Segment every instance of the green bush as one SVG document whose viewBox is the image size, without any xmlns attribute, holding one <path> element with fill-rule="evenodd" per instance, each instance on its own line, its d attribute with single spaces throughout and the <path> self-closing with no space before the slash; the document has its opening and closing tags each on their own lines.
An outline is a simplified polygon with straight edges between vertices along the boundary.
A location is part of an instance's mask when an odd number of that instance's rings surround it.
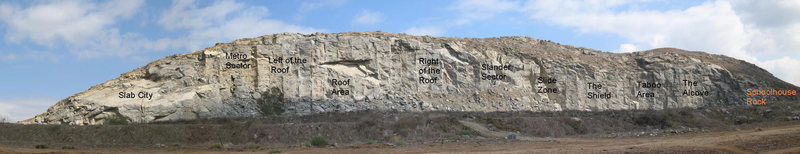
<svg viewBox="0 0 800 154">
<path fill-rule="evenodd" d="M 105 120 L 104 124 L 109 125 L 125 125 L 129 124 L 128 119 L 127 117 L 118 114 L 109 117 Z"/>
<path fill-rule="evenodd" d="M 394 144 L 397 146 L 406 146 L 408 143 L 402 140 L 398 141 Z"/>
<path fill-rule="evenodd" d="M 368 145 L 374 144 L 374 142 L 373 141 L 369 141 L 365 143 Z"/>
<path fill-rule="evenodd" d="M 260 98 L 257 102 L 263 114 L 263 115 L 267 116 L 274 115 L 278 115 L 282 114 L 285 110 L 284 95 L 283 91 L 280 88 L 274 87 L 267 91 L 262 93 Z"/>
<path fill-rule="evenodd" d="M 272 150 L 268 152 L 270 153 L 268 154 L 274 154 L 281 153 L 284 151 L 280 150 Z"/>
<path fill-rule="evenodd" d="M 323 147 L 329 145 L 329 142 L 324 137 L 320 136 L 316 136 L 312 138 L 311 144 L 316 147 Z"/>
<path fill-rule="evenodd" d="M 458 134 L 463 135 L 471 136 L 473 133 L 473 131 L 471 130 L 463 130 Z"/>
<path fill-rule="evenodd" d="M 266 115 L 275 115 L 274 109 L 272 105 L 262 105 L 260 108 L 263 114 Z"/>
</svg>

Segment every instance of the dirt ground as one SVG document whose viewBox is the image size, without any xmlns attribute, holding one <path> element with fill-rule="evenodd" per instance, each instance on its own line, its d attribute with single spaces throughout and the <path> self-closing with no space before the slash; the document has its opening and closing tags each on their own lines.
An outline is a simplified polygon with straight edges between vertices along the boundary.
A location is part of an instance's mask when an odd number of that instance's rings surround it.
<svg viewBox="0 0 800 154">
<path fill-rule="evenodd" d="M 55 150 L 12 147 L 0 147 L 0 153 L 267 153 L 271 152 L 292 153 L 623 153 L 627 152 L 640 153 L 738 153 L 800 153 L 800 124 L 745 130 L 674 135 L 670 136 L 644 137 L 610 138 L 565 138 L 539 139 L 532 141 L 499 139 L 497 138 L 469 139 L 457 142 L 440 143 L 433 143 L 403 147 L 398 147 L 385 144 L 356 145 L 332 148 L 309 148 L 296 146 L 274 149 L 256 149 L 248 151 L 210 151 L 205 147 L 183 147 L 179 149 L 156 150 L 139 147 L 128 148 L 117 151 L 89 150 Z"/>
<path fill-rule="evenodd" d="M 492 112 L 486 113 L 464 112 L 360 112 L 330 113 L 315 115 L 209 119 L 166 123 L 86 126 L 0 124 L 0 154 L 5 153 L 629 153 L 800 153 L 800 110 L 800 103 L 788 102 L 763 106 L 746 106 L 712 107 L 692 109 L 646 110 L 632 110 L 593 112 L 575 111 L 545 112 Z M 316 137 L 323 137 L 329 144 L 316 148 L 311 144 Z"/>
<path fill-rule="evenodd" d="M 587 138 L 556 138 L 545 141 L 533 141 L 502 143 L 488 143 L 474 142 L 470 144 L 456 143 L 418 147 L 394 148 L 351 148 L 329 149 L 299 149 L 290 152 L 307 153 L 617 153 L 632 152 L 637 153 L 641 152 L 654 153 L 717 153 L 721 152 L 738 153 L 781 153 L 800 152 L 800 125 L 793 125 L 773 128 L 707 133 L 657 137 L 622 138 L 591 139 Z"/>
</svg>

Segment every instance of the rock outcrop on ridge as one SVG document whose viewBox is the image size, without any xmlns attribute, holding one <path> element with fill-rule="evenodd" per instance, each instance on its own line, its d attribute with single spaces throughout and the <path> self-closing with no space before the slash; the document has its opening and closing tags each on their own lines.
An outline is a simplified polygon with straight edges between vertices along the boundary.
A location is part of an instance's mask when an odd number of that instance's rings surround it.
<svg viewBox="0 0 800 154">
<path fill-rule="evenodd" d="M 453 38 L 409 35 L 377 32 L 303 34 L 285 33 L 237 40 L 190 53 L 171 56 L 155 61 L 60 101 L 45 112 L 20 123 L 64 124 L 87 125 L 102 124 L 111 118 L 124 117 L 131 122 L 142 123 L 220 117 L 249 117 L 279 114 L 309 114 L 325 112 L 342 112 L 364 110 L 417 112 L 422 111 L 550 111 L 573 110 L 592 111 L 638 109 L 656 109 L 710 106 L 745 105 L 748 98 L 770 101 L 798 100 L 798 96 L 747 96 L 746 89 L 798 90 L 797 87 L 773 77 L 770 73 L 752 64 L 725 56 L 668 48 L 630 53 L 610 53 L 525 37 L 475 38 Z"/>
</svg>

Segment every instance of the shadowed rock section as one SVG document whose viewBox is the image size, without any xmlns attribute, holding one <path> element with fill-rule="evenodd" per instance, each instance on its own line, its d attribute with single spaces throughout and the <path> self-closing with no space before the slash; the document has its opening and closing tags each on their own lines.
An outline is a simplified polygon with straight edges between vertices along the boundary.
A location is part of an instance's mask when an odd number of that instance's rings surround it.
<svg viewBox="0 0 800 154">
<path fill-rule="evenodd" d="M 373 32 L 352 32 L 348 33 L 317 33 L 308 35 L 285 33 L 238 40 L 186 54 L 170 56 L 156 61 L 60 101 L 45 112 L 20 123 L 69 124 L 82 125 L 103 124 L 109 117 L 122 116 L 133 122 L 141 123 L 219 117 L 248 117 L 278 114 L 309 114 L 325 112 L 342 112 L 362 110 L 393 111 L 550 111 L 573 110 L 592 111 L 638 109 L 655 109 L 728 105 L 745 105 L 745 89 L 798 89 L 798 87 L 779 80 L 766 71 L 746 62 L 724 56 L 667 48 L 631 53 L 610 53 L 524 37 L 476 38 L 449 38 Z M 758 96 L 768 101 L 785 100 L 798 100 L 798 96 Z M 687 91 L 702 94 L 698 96 L 682 94 Z M 697 85 L 686 86 L 684 79 Z M 602 97 L 588 97 L 592 92 Z"/>
</svg>

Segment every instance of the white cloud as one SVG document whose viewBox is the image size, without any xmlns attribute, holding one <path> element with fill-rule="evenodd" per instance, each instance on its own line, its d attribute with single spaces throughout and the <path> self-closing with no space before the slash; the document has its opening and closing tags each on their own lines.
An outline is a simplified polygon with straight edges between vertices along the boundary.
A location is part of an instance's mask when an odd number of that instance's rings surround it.
<svg viewBox="0 0 800 154">
<path fill-rule="evenodd" d="M 499 14 L 511 11 L 519 11 L 520 7 L 520 1 L 514 0 L 459 0 L 452 3 L 447 9 L 457 13 L 457 17 L 452 19 L 446 19 L 442 22 L 437 24 L 437 26 L 414 26 L 407 29 L 403 32 L 412 35 L 424 35 L 439 36 L 445 33 L 446 29 L 449 28 L 462 26 L 477 20 L 484 20 L 492 18 Z"/>
<path fill-rule="evenodd" d="M 624 4 L 620 2 L 604 3 L 579 3 L 572 1 L 533 1 L 525 7 L 532 17 L 561 25 L 578 28 L 581 32 L 608 33 L 615 34 L 631 40 L 634 45 L 646 48 L 655 48 L 669 46 L 695 50 L 701 50 L 716 53 L 724 53 L 739 58 L 745 58 L 744 48 L 749 40 L 750 32 L 746 31 L 745 27 L 727 3 L 720 2 L 706 3 L 683 10 L 657 11 L 642 11 L 632 10 L 615 12 L 613 9 Z"/>
<path fill-rule="evenodd" d="M 741 17 L 742 22 L 750 28 L 754 29 L 754 35 L 751 43 L 747 50 L 755 52 L 762 55 L 764 54 L 780 56 L 784 52 L 791 52 L 800 53 L 800 35 L 796 35 L 800 32 L 800 5 L 800 1 L 754 1 L 732 0 L 731 4 L 737 15 Z"/>
<path fill-rule="evenodd" d="M 66 49 L 74 53 L 86 53 L 78 55 L 82 57 L 90 57 L 98 55 L 126 55 L 128 50 L 122 50 L 116 51 L 106 47 L 111 46 L 107 43 L 117 43 L 116 41 L 125 40 L 124 36 L 130 34 L 119 34 L 118 30 L 112 27 L 117 21 L 129 18 L 134 15 L 143 4 L 143 1 L 139 0 L 121 1 L 111 1 L 103 3 L 95 3 L 84 1 L 55 1 L 43 3 L 35 3 L 30 6 L 24 7 L 13 4 L 4 3 L 0 5 L 0 20 L 7 25 L 5 40 L 12 43 L 22 43 L 27 40 L 36 44 L 46 46 L 53 48 Z M 7 57 L 15 57 L 12 55 L 4 55 Z"/>
<path fill-rule="evenodd" d="M 199 7 L 194 1 L 181 1 L 173 3 L 169 10 L 164 11 L 164 15 L 158 22 L 167 29 L 184 29 L 189 31 L 187 36 L 175 38 L 166 38 L 153 42 L 153 46 L 165 48 L 177 48 L 191 50 L 195 50 L 212 45 L 217 42 L 226 42 L 241 38 L 254 37 L 276 33 L 286 32 L 309 33 L 317 32 L 321 30 L 289 24 L 277 20 L 267 19 L 269 11 L 266 7 L 260 6 L 248 6 L 244 4 L 231 1 L 218 1 L 206 7 Z"/>
<path fill-rule="evenodd" d="M 10 122 L 14 122 L 31 118 L 38 114 L 45 112 L 49 106 L 56 104 L 57 100 L 50 99 L 34 98 L 27 98 L 25 99 L 6 99 L 0 100 L 0 117 L 8 117 Z"/>
<path fill-rule="evenodd" d="M 575 28 L 584 33 L 609 33 L 628 39 L 632 43 L 620 46 L 620 51 L 624 51 L 622 46 L 636 47 L 640 50 L 644 49 L 664 47 L 673 47 L 691 50 L 697 50 L 726 55 L 753 63 L 765 68 L 780 78 L 795 84 L 800 84 L 797 80 L 796 73 L 788 68 L 772 67 L 773 61 L 761 62 L 758 57 L 768 53 L 780 55 L 795 54 L 800 51 L 800 36 L 795 35 L 800 33 L 800 19 L 796 18 L 800 11 L 800 6 L 795 2 L 777 1 L 733 2 L 721 0 L 704 3 L 684 9 L 666 10 L 662 11 L 652 10 L 626 9 L 626 6 L 640 4 L 632 1 L 617 0 L 613 1 L 538 0 L 531 0 L 526 3 L 523 12 L 527 13 L 531 18 L 544 21 L 552 24 Z M 789 57 L 784 57 L 778 61 L 785 62 L 797 62 Z"/>
<path fill-rule="evenodd" d="M 120 1 L 97 3 L 89 1 L 56 1 L 37 3 L 27 6 L 22 6 L 4 3 L 0 4 L 0 21 L 9 26 L 5 37 L 7 42 L 16 43 L 24 43 L 28 41 L 45 46 L 52 50 L 67 51 L 81 58 L 90 58 L 108 56 L 125 56 L 136 53 L 170 50 L 193 50 L 212 45 L 217 42 L 230 41 L 240 38 L 257 36 L 282 32 L 293 32 L 308 33 L 315 32 L 320 30 L 289 24 L 275 20 L 266 19 L 270 12 L 266 7 L 249 5 L 229 0 L 215 1 L 206 6 L 200 7 L 195 1 L 189 0 L 176 1 L 157 18 L 158 24 L 168 31 L 187 34 L 177 37 L 151 39 L 136 32 L 122 32 L 116 27 L 124 20 L 129 18 L 138 13 L 144 2 L 140 0 Z M 0 60 L 5 61 L 28 59 L 49 59 L 56 56 L 49 56 L 48 52 L 28 51 L 22 54 L 18 51 L 14 53 L 1 53 Z"/>
<path fill-rule="evenodd" d="M 509 11 L 518 10 L 520 5 L 519 1 L 507 0 L 459 0 L 454 3 L 449 9 L 458 11 L 460 13 L 461 17 L 455 21 L 455 25 L 461 25 L 469 23 L 475 20 L 481 20 L 488 19 L 493 17 L 497 14 Z"/>
<path fill-rule="evenodd" d="M 173 2 L 171 8 L 164 12 L 162 16 L 158 21 L 158 23 L 167 29 L 190 28 L 203 28 L 209 26 L 213 23 L 218 23 L 226 20 L 227 16 L 232 13 L 242 9 L 246 5 L 228 0 L 215 2 L 209 6 L 204 8 L 197 8 L 194 0 L 178 0 Z"/>
<path fill-rule="evenodd" d="M 327 6 L 335 6 L 343 4 L 347 2 L 346 0 L 318 0 L 314 1 L 306 1 L 302 3 L 301 4 L 299 8 L 300 11 L 303 12 L 311 11 L 312 10 Z"/>
<path fill-rule="evenodd" d="M 637 51 L 636 46 L 632 44 L 621 44 L 619 48 L 619 52 L 632 52 Z"/>
<path fill-rule="evenodd" d="M 404 33 L 412 35 L 422 35 L 439 36 L 445 32 L 444 29 L 436 27 L 412 27 L 404 31 Z"/>
<path fill-rule="evenodd" d="M 20 54 L 14 53 L 4 53 L 0 52 L 0 62 L 7 62 L 19 60 L 25 60 L 44 61 L 57 62 L 59 61 L 58 57 L 59 57 L 57 54 L 49 52 L 32 51 L 30 52 Z"/>
<path fill-rule="evenodd" d="M 375 25 L 383 21 L 383 14 L 379 12 L 376 12 L 367 10 L 363 10 L 353 18 L 352 23 L 352 24 L 356 25 L 369 26 Z"/>
<path fill-rule="evenodd" d="M 769 70 L 773 75 L 781 77 L 785 81 L 793 84 L 800 87 L 800 70 L 796 67 L 800 66 L 800 60 L 795 59 L 788 57 L 783 57 L 779 59 L 770 60 L 762 62 L 758 65 L 763 68 Z"/>
<path fill-rule="evenodd" d="M 142 5 L 142 1 L 112 1 L 102 4 L 89 3 L 78 1 L 54 1 L 56 2 L 37 5 L 26 8 L 10 4 L 0 4 L 0 19 L 8 25 L 9 29 L 6 40 L 14 42 L 20 41 L 23 39 L 29 39 L 37 44 L 48 45 L 52 45 L 56 41 L 62 40 L 68 43 L 77 43 L 82 44 L 96 36 L 101 35 L 106 28 L 114 23 L 119 18 L 129 17 Z"/>
<path fill-rule="evenodd" d="M 346 3 L 348 1 L 346 0 L 314 0 L 312 1 L 305 1 L 301 3 L 298 10 L 298 14 L 294 16 L 295 21 L 296 20 L 301 20 L 303 19 L 305 14 L 314 10 L 325 7 L 334 6 L 339 6 Z"/>
<path fill-rule="evenodd" d="M 787 25 L 792 25 L 800 22 L 800 5 L 800 1 L 792 1 L 786 0 L 782 1 L 778 0 L 758 1 L 736 0 L 730 0 L 732 5 L 737 14 L 741 16 L 743 20 L 754 23 L 760 27 L 781 27 Z"/>
</svg>

